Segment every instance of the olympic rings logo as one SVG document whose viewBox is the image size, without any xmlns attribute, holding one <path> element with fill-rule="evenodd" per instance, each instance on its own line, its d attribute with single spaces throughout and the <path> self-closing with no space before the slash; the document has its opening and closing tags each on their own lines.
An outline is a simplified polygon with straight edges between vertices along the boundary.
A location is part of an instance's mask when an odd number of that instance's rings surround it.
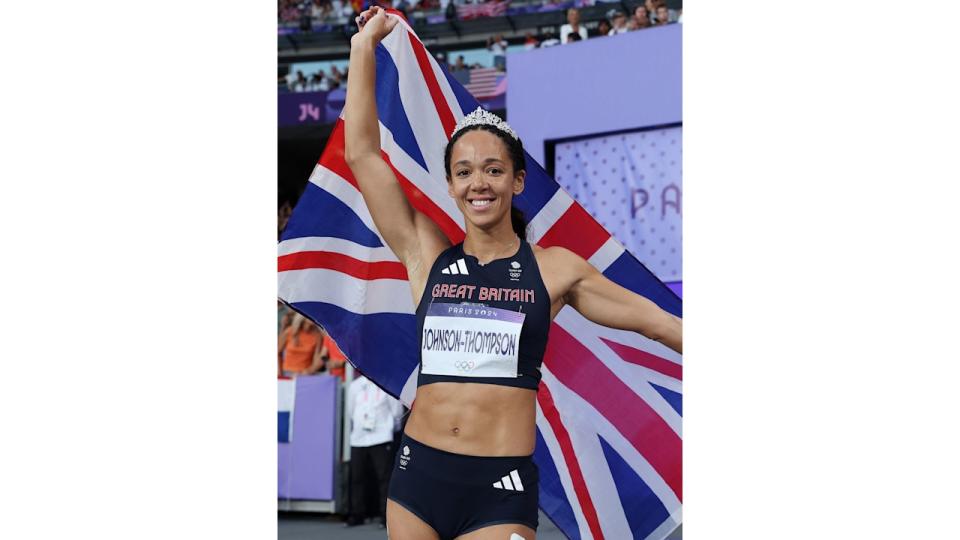
<svg viewBox="0 0 960 540">
<path fill-rule="evenodd" d="M 473 361 L 460 360 L 455 362 L 454 365 L 456 368 L 462 371 L 469 371 L 475 368 L 475 362 Z"/>
</svg>

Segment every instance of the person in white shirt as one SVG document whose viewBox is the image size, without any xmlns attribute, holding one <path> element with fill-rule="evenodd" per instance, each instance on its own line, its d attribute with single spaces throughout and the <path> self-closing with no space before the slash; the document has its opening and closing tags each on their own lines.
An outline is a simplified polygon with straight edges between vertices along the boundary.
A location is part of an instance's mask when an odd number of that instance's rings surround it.
<svg viewBox="0 0 960 540">
<path fill-rule="evenodd" d="M 608 14 L 608 18 L 610 18 L 612 22 L 612 27 L 608 34 L 610 36 L 621 34 L 629 31 L 627 24 L 626 16 L 621 10 L 611 10 Z"/>
<path fill-rule="evenodd" d="M 578 9 L 574 8 L 568 9 L 566 14 L 568 23 L 561 26 L 560 31 L 560 44 L 569 44 L 568 37 L 571 33 L 576 33 L 580 35 L 581 40 L 587 40 L 588 34 L 586 27 L 580 24 L 580 13 Z"/>
<path fill-rule="evenodd" d="M 503 37 L 501 33 L 493 37 L 488 38 L 487 47 L 493 54 L 494 67 L 504 71 L 505 68 L 507 48 L 509 44 Z"/>
<path fill-rule="evenodd" d="M 366 486 L 371 477 L 375 478 L 379 490 L 377 496 L 379 502 L 378 515 L 381 526 L 385 526 L 385 515 L 388 483 L 395 456 L 394 434 L 398 429 L 403 413 L 402 405 L 364 376 L 358 374 L 349 387 L 347 393 L 347 406 L 351 423 L 350 428 L 351 461 L 350 468 L 350 510 L 346 526 L 358 525 L 363 522 L 367 492 Z"/>
</svg>

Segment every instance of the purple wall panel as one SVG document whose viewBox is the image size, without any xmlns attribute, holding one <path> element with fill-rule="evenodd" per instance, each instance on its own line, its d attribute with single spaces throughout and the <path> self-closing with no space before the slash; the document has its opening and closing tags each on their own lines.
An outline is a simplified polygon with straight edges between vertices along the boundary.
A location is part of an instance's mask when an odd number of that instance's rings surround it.
<svg viewBox="0 0 960 540">
<path fill-rule="evenodd" d="M 595 38 L 571 44 L 510 54 L 507 58 L 509 75 L 506 102 L 508 121 L 520 135 L 526 149 L 539 163 L 544 164 L 544 140 L 569 137 L 682 122 L 682 24 L 673 25 L 636 31 L 611 37 Z"/>
<path fill-rule="evenodd" d="M 294 411 L 293 441 L 289 443 L 278 443 L 278 499 L 333 500 L 333 477 L 335 462 L 335 419 L 338 414 L 336 396 L 338 378 L 330 375 L 317 375 L 297 378 Z"/>
</svg>

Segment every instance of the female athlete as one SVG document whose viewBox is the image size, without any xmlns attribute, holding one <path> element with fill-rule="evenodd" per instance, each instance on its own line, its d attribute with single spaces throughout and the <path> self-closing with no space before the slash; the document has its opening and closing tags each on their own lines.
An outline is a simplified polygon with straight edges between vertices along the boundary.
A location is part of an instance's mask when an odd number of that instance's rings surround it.
<svg viewBox="0 0 960 540">
<path fill-rule="evenodd" d="M 541 248 L 525 242 L 525 225 L 511 202 L 523 190 L 526 173 L 523 146 L 511 128 L 498 117 L 480 109 L 464 118 L 453 133 L 444 153 L 448 192 L 465 218 L 466 240 L 453 246 L 430 219 L 411 207 L 389 165 L 381 157 L 379 124 L 375 98 L 375 47 L 399 23 L 397 17 L 374 6 L 356 18 L 360 31 L 352 37 L 345 110 L 345 156 L 382 238 L 406 268 L 414 300 L 421 346 L 417 398 L 405 429 L 392 475 L 387 508 L 388 536 L 393 540 L 451 539 L 472 540 L 534 540 L 537 523 L 538 473 L 532 459 L 535 443 L 535 399 L 550 321 L 567 304 L 591 321 L 609 327 L 638 332 L 681 353 L 682 322 L 652 302 L 608 280 L 581 257 L 562 247 Z"/>
</svg>

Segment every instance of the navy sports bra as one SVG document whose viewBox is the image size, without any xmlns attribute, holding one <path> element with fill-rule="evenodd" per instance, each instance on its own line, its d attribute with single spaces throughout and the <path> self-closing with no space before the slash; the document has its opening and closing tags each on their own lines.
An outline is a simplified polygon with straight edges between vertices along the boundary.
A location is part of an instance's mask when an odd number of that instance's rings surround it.
<svg viewBox="0 0 960 540">
<path fill-rule="evenodd" d="M 430 270 L 423 296 L 416 310 L 420 347 L 420 370 L 417 387 L 437 382 L 485 383 L 536 390 L 541 378 L 540 370 L 550 327 L 550 300 L 531 247 L 524 240 L 516 254 L 481 265 L 475 257 L 464 253 L 462 243 L 452 246 L 440 254 Z"/>
</svg>

